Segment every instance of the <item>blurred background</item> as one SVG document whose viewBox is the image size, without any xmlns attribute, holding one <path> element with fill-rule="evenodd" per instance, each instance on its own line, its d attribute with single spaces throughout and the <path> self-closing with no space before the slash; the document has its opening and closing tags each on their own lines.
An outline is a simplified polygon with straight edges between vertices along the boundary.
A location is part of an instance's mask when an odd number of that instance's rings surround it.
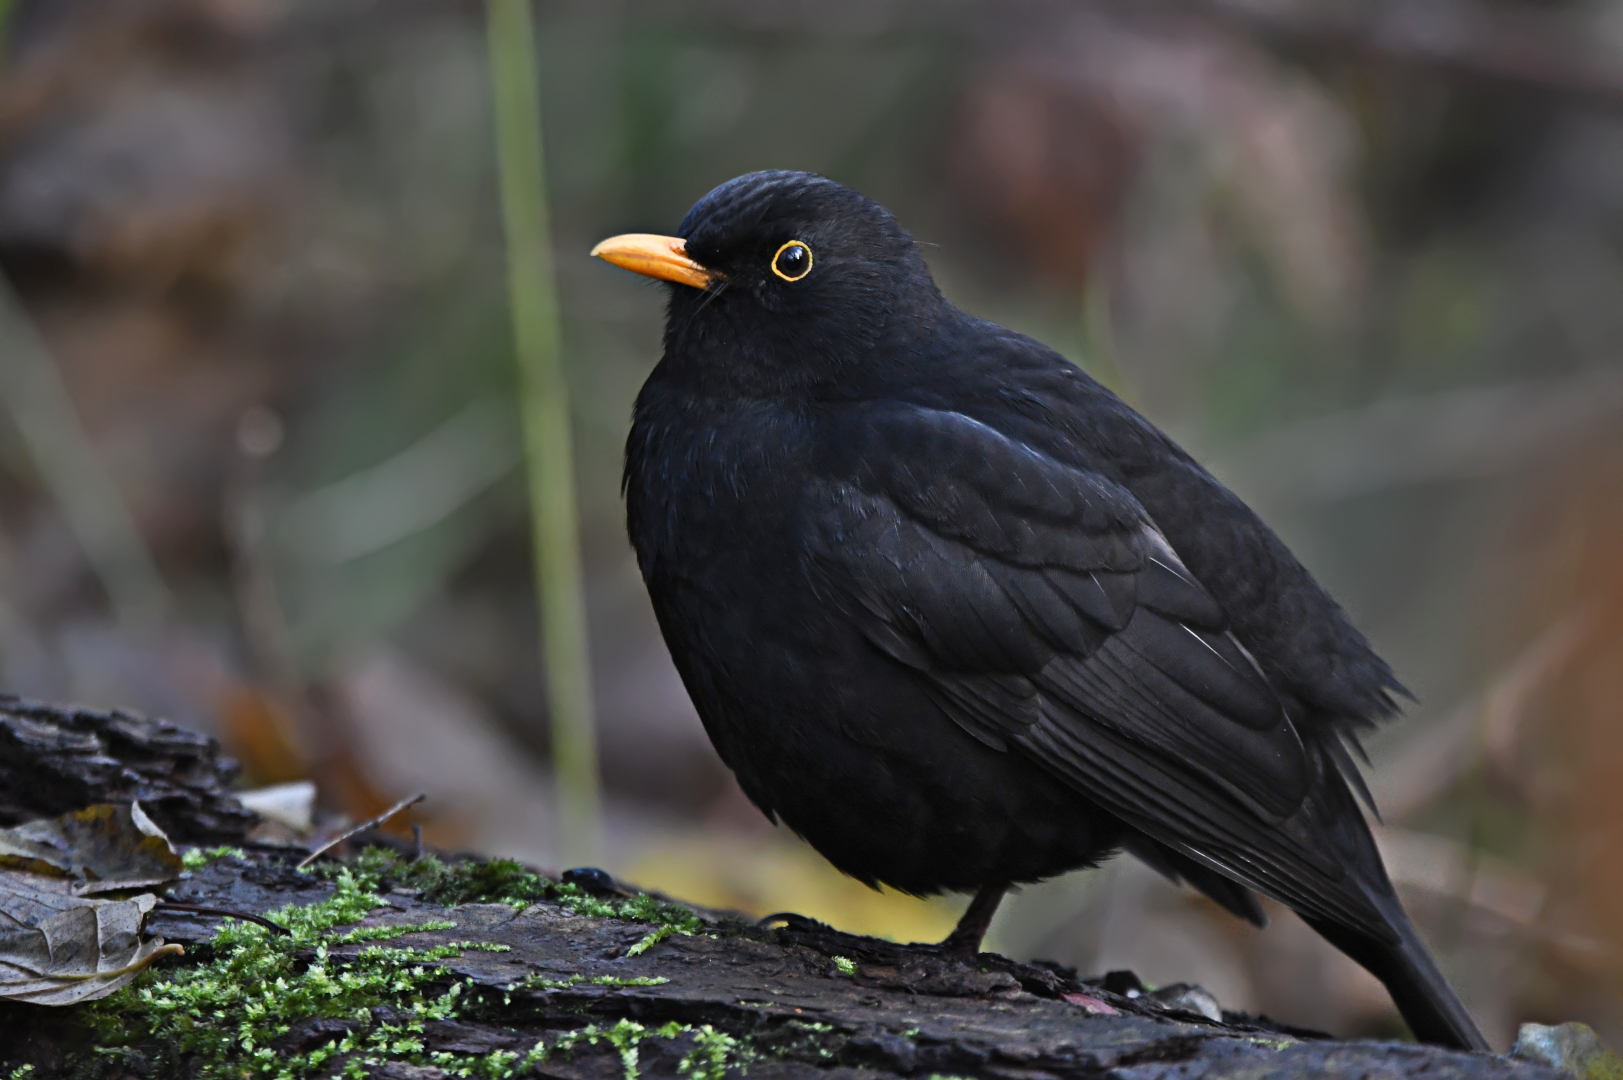
<svg viewBox="0 0 1623 1080">
<path fill-rule="evenodd" d="M 710 748 L 659 639 L 624 536 L 618 480 L 631 399 L 658 356 L 662 289 L 586 256 L 606 234 L 672 230 L 690 203 L 733 174 L 766 167 L 818 170 L 881 200 L 912 230 L 952 300 L 1052 344 L 1174 434 L 1265 515 L 1375 639 L 1419 700 L 1370 744 L 1383 848 L 1410 909 L 1491 1038 L 1504 1047 L 1520 1021 L 1580 1019 L 1623 1041 L 1623 108 L 1623 4 L 1620 0 L 1044 2 L 852 0 L 544 0 L 536 10 L 544 126 L 574 437 L 605 807 L 604 867 L 642 885 L 758 914 L 790 908 L 852 930 L 928 940 L 946 934 L 964 901 L 874 894 L 841 877 L 747 804 Z M 358 820 L 418 789 L 429 842 L 553 863 L 557 849 L 482 4 L 454 0 L 0 0 L 0 690 L 162 714 L 222 738 L 255 785 L 314 778 L 324 810 Z M 1282 910 L 1261 934 L 1121 860 L 1026 891 L 1000 913 L 990 948 L 1206 987 L 1224 1004 L 1350 1035 L 1397 1030 L 1380 987 Z"/>
</svg>

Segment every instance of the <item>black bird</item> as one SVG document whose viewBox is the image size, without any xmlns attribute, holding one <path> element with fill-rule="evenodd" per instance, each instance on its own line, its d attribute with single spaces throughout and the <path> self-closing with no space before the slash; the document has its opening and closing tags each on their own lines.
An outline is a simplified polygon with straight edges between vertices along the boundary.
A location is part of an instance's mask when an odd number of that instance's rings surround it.
<svg viewBox="0 0 1623 1080">
<path fill-rule="evenodd" d="M 1260 927 L 1266 919 L 1255 892 L 1276 898 L 1384 982 L 1417 1038 L 1475 1051 L 1488 1045 L 1428 954 L 1396 897 L 1353 793 L 1370 800 L 1350 755 L 1359 732 L 1393 713 L 1400 683 L 1340 608 L 1254 513 L 1159 430 L 1060 355 L 1031 339 L 962 312 L 941 295 L 909 234 L 876 202 L 816 174 L 772 170 L 740 176 L 704 196 L 672 237 L 625 235 L 601 242 L 592 254 L 672 284 L 661 360 L 637 397 L 624 474 L 629 534 L 667 646 L 714 745 L 749 797 L 853 878 L 918 894 L 970 890 L 976 897 L 945 946 L 974 952 L 1007 888 L 1094 864 L 1123 848 Z"/>
</svg>

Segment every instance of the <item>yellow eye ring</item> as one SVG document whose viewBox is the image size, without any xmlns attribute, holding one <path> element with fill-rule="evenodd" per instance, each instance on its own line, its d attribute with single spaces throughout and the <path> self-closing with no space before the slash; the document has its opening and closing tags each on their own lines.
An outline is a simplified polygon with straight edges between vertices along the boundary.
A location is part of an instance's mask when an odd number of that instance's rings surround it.
<svg viewBox="0 0 1623 1080">
<path fill-rule="evenodd" d="M 782 245 L 774 255 L 771 264 L 772 272 L 787 282 L 796 282 L 802 279 L 810 272 L 813 262 L 811 248 L 800 240 L 791 240 Z"/>
</svg>

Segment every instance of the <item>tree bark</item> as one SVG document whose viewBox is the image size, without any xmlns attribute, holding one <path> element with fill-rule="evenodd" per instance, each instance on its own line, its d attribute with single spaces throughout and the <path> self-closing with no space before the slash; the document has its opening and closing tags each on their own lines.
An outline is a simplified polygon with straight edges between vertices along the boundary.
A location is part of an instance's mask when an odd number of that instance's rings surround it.
<svg viewBox="0 0 1623 1080">
<path fill-rule="evenodd" d="M 580 916 L 559 903 L 434 905 L 384 880 L 384 901 L 360 925 L 382 927 L 449 921 L 451 928 L 415 931 L 388 944 L 423 949 L 475 941 L 482 947 L 438 962 L 437 983 L 462 983 L 467 1007 L 458 1019 L 423 1024 L 424 1052 L 526 1052 L 540 1040 L 629 1021 L 642 1026 L 633 1059 L 606 1039 L 582 1040 L 528 1068 L 528 1074 L 583 1080 L 734 1080 L 883 1080 L 890 1077 L 1093 1078 L 1341 1076 L 1475 1080 L 1555 1080 L 1557 1071 L 1514 1059 L 1388 1042 L 1342 1042 L 1231 1012 L 1218 1021 L 1199 1014 L 1197 998 L 1129 998 L 1066 970 L 985 954 L 967 959 L 924 947 L 857 937 L 796 917 L 765 928 L 735 915 L 697 910 L 703 928 L 650 940 L 650 922 Z M 0 803 L 11 821 L 134 796 L 161 806 L 164 825 L 182 842 L 241 839 L 252 817 L 226 793 L 235 768 L 212 741 L 159 721 L 26 704 L 0 700 Z M 303 851 L 249 845 L 243 855 L 218 858 L 170 891 L 173 900 L 258 914 L 331 896 L 332 883 L 292 869 Z M 85 1033 L 76 1010 L 0 1004 L 0 1076 L 28 1075 L 33 1080 L 84 1074 Z M 353 1027 L 397 1022 L 405 1018 L 382 1006 L 365 1019 L 308 1017 L 272 1041 L 279 1055 L 306 1053 Z M 179 965 L 204 961 L 220 919 L 158 911 L 147 929 L 188 947 Z M 102 1076 L 168 1076 L 142 1063 L 162 1059 L 162 1047 L 136 1048 Z M 366 1074 L 396 1080 L 440 1080 L 438 1067 L 394 1062 L 367 1066 Z M 730 1035 L 736 1051 L 721 1061 L 694 1056 L 704 1039 Z M 325 962 L 339 968 L 368 946 L 360 943 L 333 948 Z M 341 1059 L 321 1074 L 341 1073 Z"/>
</svg>

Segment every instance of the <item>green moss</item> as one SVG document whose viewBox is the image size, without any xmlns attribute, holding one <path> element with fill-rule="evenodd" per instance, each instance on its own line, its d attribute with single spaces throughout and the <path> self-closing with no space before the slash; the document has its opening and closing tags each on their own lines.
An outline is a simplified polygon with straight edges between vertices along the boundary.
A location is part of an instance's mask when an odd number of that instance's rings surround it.
<svg viewBox="0 0 1623 1080">
<path fill-rule="evenodd" d="M 183 867 L 187 870 L 194 871 L 202 868 L 214 860 L 229 857 L 240 859 L 246 858 L 246 852 L 241 848 L 226 846 L 221 846 L 210 849 L 187 848 L 182 854 Z"/>
<path fill-rule="evenodd" d="M 655 945 L 677 931 L 669 925 L 660 925 L 646 935 L 627 949 L 626 955 L 632 957 L 639 956 L 646 952 Z"/>
<path fill-rule="evenodd" d="M 437 921 L 410 925 L 339 930 L 383 904 L 372 880 L 342 870 L 336 877 L 334 894 L 326 900 L 306 906 L 290 905 L 269 915 L 291 932 L 278 936 L 255 924 L 228 921 L 212 941 L 213 958 L 204 963 L 169 967 L 87 1008 L 84 1016 L 95 1034 L 96 1053 L 110 1062 L 135 1047 L 157 1045 L 164 1064 L 177 1065 L 184 1056 L 196 1056 L 196 1075 L 301 1077 L 343 1054 L 408 1060 L 422 1052 L 422 1022 L 454 1016 L 463 987 L 456 983 L 440 991 L 432 984 L 443 977 L 436 963 L 474 946 L 469 943 L 420 949 L 373 944 L 423 930 L 452 928 L 454 923 Z M 309 1017 L 352 1020 L 352 1029 L 314 1050 L 293 1056 L 279 1055 L 267 1044 Z M 404 1025 L 374 1024 L 369 1009 L 386 1004 L 411 1016 Z M 334 957 L 333 948 L 364 944 L 352 957 Z"/>
<path fill-rule="evenodd" d="M 595 1045 L 601 1040 L 614 1047 L 621 1058 L 625 1072 L 626 1080 L 637 1080 L 638 1070 L 639 1044 L 648 1031 L 644 1026 L 628 1019 L 622 1019 L 606 1030 L 592 1024 L 583 1029 L 563 1035 L 549 1050 L 569 1051 L 582 1042 Z"/>
<path fill-rule="evenodd" d="M 787 1025 L 794 1029 L 819 1034 L 825 1034 L 835 1031 L 834 1026 L 828 1023 L 790 1020 Z M 919 1029 L 910 1029 L 915 1033 Z"/>
<path fill-rule="evenodd" d="M 845 975 L 854 975 L 857 969 L 855 963 L 849 958 L 842 956 L 834 956 L 832 959 L 837 969 Z"/>
<path fill-rule="evenodd" d="M 636 955 L 673 933 L 691 934 L 702 930 L 703 923 L 689 908 L 642 894 L 628 898 L 599 898 L 571 884 L 552 882 L 511 859 L 465 860 L 449 863 L 432 856 L 407 861 L 385 848 L 371 848 L 362 853 L 355 865 L 358 872 L 377 880 L 383 886 L 416 889 L 425 901 L 448 906 L 469 903 L 504 903 L 521 910 L 541 900 L 555 903 L 578 915 L 654 923 L 666 930 L 653 941 L 639 942 L 629 955 Z"/>
<path fill-rule="evenodd" d="M 689 1030 L 694 1042 L 694 1049 L 679 1062 L 678 1073 L 690 1076 L 695 1080 L 722 1080 L 728 1068 L 736 1066 L 743 1072 L 747 1072 L 748 1062 L 756 1058 L 754 1052 L 742 1041 L 707 1024 L 699 1028 Z"/>
<path fill-rule="evenodd" d="M 557 980 L 538 975 L 530 976 L 513 985 L 509 990 L 541 989 L 545 990 L 568 989 L 581 984 L 588 985 L 622 987 L 645 987 L 667 984 L 669 980 L 662 977 L 624 977 L 604 975 L 588 978 L 579 974 L 574 974 L 563 980 Z"/>
<path fill-rule="evenodd" d="M 580 1046 L 605 1044 L 614 1049 L 620 1058 L 626 1080 L 638 1080 L 641 1043 L 648 1039 L 691 1040 L 693 1048 L 678 1062 L 678 1072 L 695 1080 L 723 1080 L 727 1069 L 734 1068 L 747 1073 L 748 1064 L 759 1057 L 745 1041 L 705 1025 L 696 1027 L 672 1022 L 652 1030 L 634 1021 L 623 1018 L 608 1028 L 594 1024 L 556 1036 L 550 1044 L 540 1043 L 525 1055 L 508 1052 L 496 1052 L 480 1060 L 480 1065 L 511 1070 L 498 1075 L 512 1076 L 556 1054 L 571 1054 Z M 451 1055 L 430 1055 L 431 1062 L 444 1068 L 458 1063 L 450 1061 Z M 476 1072 L 455 1075 L 494 1076 L 499 1074 Z"/>
<path fill-rule="evenodd" d="M 654 923 L 653 929 L 628 951 L 634 956 L 674 933 L 692 933 L 703 926 L 687 908 L 645 896 L 605 899 L 544 879 L 511 860 L 449 863 L 431 857 L 407 862 L 384 849 L 370 849 L 351 865 L 327 863 L 318 872 L 334 882 L 334 893 L 322 902 L 267 913 L 291 933 L 278 936 L 257 925 L 229 920 L 214 937 L 205 962 L 169 965 L 83 1011 L 94 1036 L 84 1072 L 107 1074 L 141 1063 L 149 1075 L 186 1068 L 196 1077 L 271 1077 L 290 1080 L 316 1075 L 362 1076 L 386 1061 L 437 1066 L 452 1076 L 498 1080 L 519 1076 L 553 1051 L 605 1041 L 616 1049 L 634 1078 L 638 1043 L 651 1033 L 627 1020 L 606 1029 L 591 1025 L 525 1052 L 501 1051 L 479 1056 L 425 1050 L 424 1023 L 463 1015 L 470 981 L 449 984 L 440 962 L 469 950 L 507 951 L 507 946 L 468 942 L 422 949 L 383 944 L 413 932 L 450 929 L 456 924 L 443 920 L 389 927 L 352 927 L 383 902 L 381 893 L 392 887 L 416 888 L 425 899 L 439 903 L 502 902 L 521 908 L 545 899 L 577 914 Z M 701 1080 L 718 1080 L 728 1061 L 742 1060 L 745 1053 L 724 1034 L 701 1028 L 678 1030 L 696 1041 L 683 1069 Z M 294 1055 L 276 1053 L 269 1044 L 301 1023 L 318 1017 L 347 1021 L 347 1030 L 334 1034 L 322 1046 Z M 667 979 L 575 976 L 564 982 L 536 981 L 532 984 L 556 989 L 574 985 L 653 986 Z M 242 852 L 222 848 L 188 852 L 191 866 Z M 401 1021 L 384 1024 L 372 1010 L 385 1005 Z"/>
<path fill-rule="evenodd" d="M 696 1026 L 670 1022 L 651 1030 L 631 1020 L 622 1020 L 607 1029 L 594 1024 L 556 1037 L 550 1045 L 536 1048 L 529 1060 L 544 1060 L 555 1053 L 572 1053 L 579 1045 L 606 1043 L 619 1053 L 627 1080 L 637 1080 L 641 1044 L 649 1039 L 687 1040 L 692 1046 L 678 1062 L 677 1073 L 695 1080 L 723 1080 L 730 1069 L 746 1075 L 751 1064 L 765 1057 L 830 1063 L 837 1055 L 824 1044 L 836 1030 L 831 1024 L 789 1021 L 775 1033 L 761 1032 L 763 1044 L 754 1037 L 737 1037 L 707 1024 Z"/>
<path fill-rule="evenodd" d="M 798 1020 L 788 1020 L 783 1023 L 758 1030 L 752 1037 L 750 1046 L 756 1055 L 767 1055 L 780 1059 L 805 1061 L 819 1064 L 832 1062 L 846 1041 L 831 1024 Z"/>
</svg>

